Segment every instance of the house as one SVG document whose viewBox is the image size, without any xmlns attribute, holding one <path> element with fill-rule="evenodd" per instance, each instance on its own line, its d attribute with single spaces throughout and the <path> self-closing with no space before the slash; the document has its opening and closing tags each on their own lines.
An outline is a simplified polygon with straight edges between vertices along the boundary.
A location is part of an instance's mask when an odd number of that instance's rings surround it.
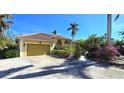
<svg viewBox="0 0 124 93">
<path fill-rule="evenodd" d="M 32 34 L 17 36 L 17 41 L 18 39 L 19 44 L 18 44 L 20 52 L 20 57 L 29 56 L 44 55 L 50 54 L 50 53 L 54 48 L 56 45 L 62 46 L 69 45 L 70 47 L 71 43 L 71 39 L 69 39 L 60 35 L 55 35 L 44 33 L 35 33 L 37 34 Z"/>
</svg>

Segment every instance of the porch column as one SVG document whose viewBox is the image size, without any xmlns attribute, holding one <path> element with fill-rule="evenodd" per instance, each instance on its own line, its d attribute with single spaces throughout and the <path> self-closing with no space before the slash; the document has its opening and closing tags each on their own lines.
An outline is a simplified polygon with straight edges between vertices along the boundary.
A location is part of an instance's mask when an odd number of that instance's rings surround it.
<svg viewBox="0 0 124 93">
<path fill-rule="evenodd" d="M 62 42 L 62 48 L 65 44 L 65 40 L 61 40 Z"/>
<path fill-rule="evenodd" d="M 24 55 L 24 48 L 23 39 L 20 39 L 19 46 L 20 53 L 20 57 L 23 57 Z"/>
<path fill-rule="evenodd" d="M 56 46 L 57 40 L 53 40 L 52 43 L 50 51 L 51 52 L 54 48 Z"/>
</svg>

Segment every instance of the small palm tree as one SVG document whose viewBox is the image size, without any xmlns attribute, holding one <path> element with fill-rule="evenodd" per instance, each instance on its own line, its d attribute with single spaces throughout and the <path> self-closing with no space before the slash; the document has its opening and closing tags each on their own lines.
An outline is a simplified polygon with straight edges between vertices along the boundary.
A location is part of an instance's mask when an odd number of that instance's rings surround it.
<svg viewBox="0 0 124 93">
<path fill-rule="evenodd" d="M 55 30 L 52 32 L 50 32 L 54 35 L 58 34 L 57 33 L 57 31 Z"/>
<path fill-rule="evenodd" d="M 75 37 L 77 31 L 79 30 L 78 25 L 78 24 L 74 22 L 75 23 L 70 23 L 70 27 L 66 30 L 71 30 L 72 31 L 71 35 L 72 37 L 72 41 L 74 41 L 74 37 Z"/>
<path fill-rule="evenodd" d="M 9 29 L 10 24 L 14 23 L 13 22 L 9 20 L 7 20 L 13 18 L 11 15 L 7 14 L 0 14 L 0 36 L 3 36 L 5 31 L 5 30 Z"/>
</svg>

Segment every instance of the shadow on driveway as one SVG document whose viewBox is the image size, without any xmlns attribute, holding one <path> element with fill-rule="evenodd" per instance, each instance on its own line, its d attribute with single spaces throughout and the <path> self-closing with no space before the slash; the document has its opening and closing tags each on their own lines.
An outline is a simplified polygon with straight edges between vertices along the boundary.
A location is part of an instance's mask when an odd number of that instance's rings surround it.
<svg viewBox="0 0 124 93">
<path fill-rule="evenodd" d="M 10 69 L 2 71 L 0 71 L 0 78 L 2 78 L 6 76 L 17 72 L 23 70 L 27 68 L 32 67 L 32 65 L 27 65 L 29 66 L 26 66 L 15 68 Z"/>
<path fill-rule="evenodd" d="M 54 66 L 48 66 L 40 69 L 43 69 L 44 71 L 32 73 L 23 75 L 19 75 L 11 78 L 12 79 L 20 79 L 31 78 L 43 76 L 54 74 L 61 73 L 65 75 L 73 75 L 75 77 L 89 79 L 93 78 L 91 77 L 85 73 L 85 68 L 89 66 L 95 65 L 97 63 L 87 62 L 74 62 L 66 61 L 65 63 L 60 65 Z"/>
<path fill-rule="evenodd" d="M 106 63 L 104 62 L 96 62 L 86 61 L 70 60 L 66 60 L 63 64 L 50 66 L 44 67 L 39 69 L 43 70 L 39 72 L 28 73 L 23 75 L 19 75 L 9 78 L 12 79 L 21 79 L 32 78 L 45 76 L 49 75 L 53 75 L 52 78 L 53 76 L 53 80 L 54 78 L 54 74 L 61 73 L 59 74 L 65 75 L 65 78 L 67 75 L 71 75 L 76 78 L 90 79 L 94 78 L 92 77 L 91 76 L 87 74 L 87 72 L 86 68 L 90 66 L 94 66 L 99 67 L 108 68 L 112 66 L 115 66 L 119 68 L 124 69 L 124 65 L 113 65 L 107 62 Z M 0 71 L 0 78 L 2 78 L 6 76 L 14 73 L 25 69 L 33 66 L 31 65 L 27 66 L 15 68 L 9 69 L 10 70 Z M 64 77 L 63 75 L 62 79 Z"/>
</svg>

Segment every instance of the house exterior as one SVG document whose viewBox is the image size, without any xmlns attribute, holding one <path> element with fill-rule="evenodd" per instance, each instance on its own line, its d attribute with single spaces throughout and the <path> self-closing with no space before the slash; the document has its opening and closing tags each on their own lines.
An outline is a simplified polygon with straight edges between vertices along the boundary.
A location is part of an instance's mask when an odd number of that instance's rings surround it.
<svg viewBox="0 0 124 93">
<path fill-rule="evenodd" d="M 71 46 L 71 39 L 69 39 L 60 35 L 53 35 L 45 33 L 35 33 L 37 34 L 33 34 L 25 35 L 17 36 L 17 39 L 19 44 L 18 44 L 20 52 L 20 57 L 30 56 L 45 55 L 50 54 L 50 53 L 54 48 L 56 45 L 63 46 L 67 45 L 70 46 Z"/>
</svg>

